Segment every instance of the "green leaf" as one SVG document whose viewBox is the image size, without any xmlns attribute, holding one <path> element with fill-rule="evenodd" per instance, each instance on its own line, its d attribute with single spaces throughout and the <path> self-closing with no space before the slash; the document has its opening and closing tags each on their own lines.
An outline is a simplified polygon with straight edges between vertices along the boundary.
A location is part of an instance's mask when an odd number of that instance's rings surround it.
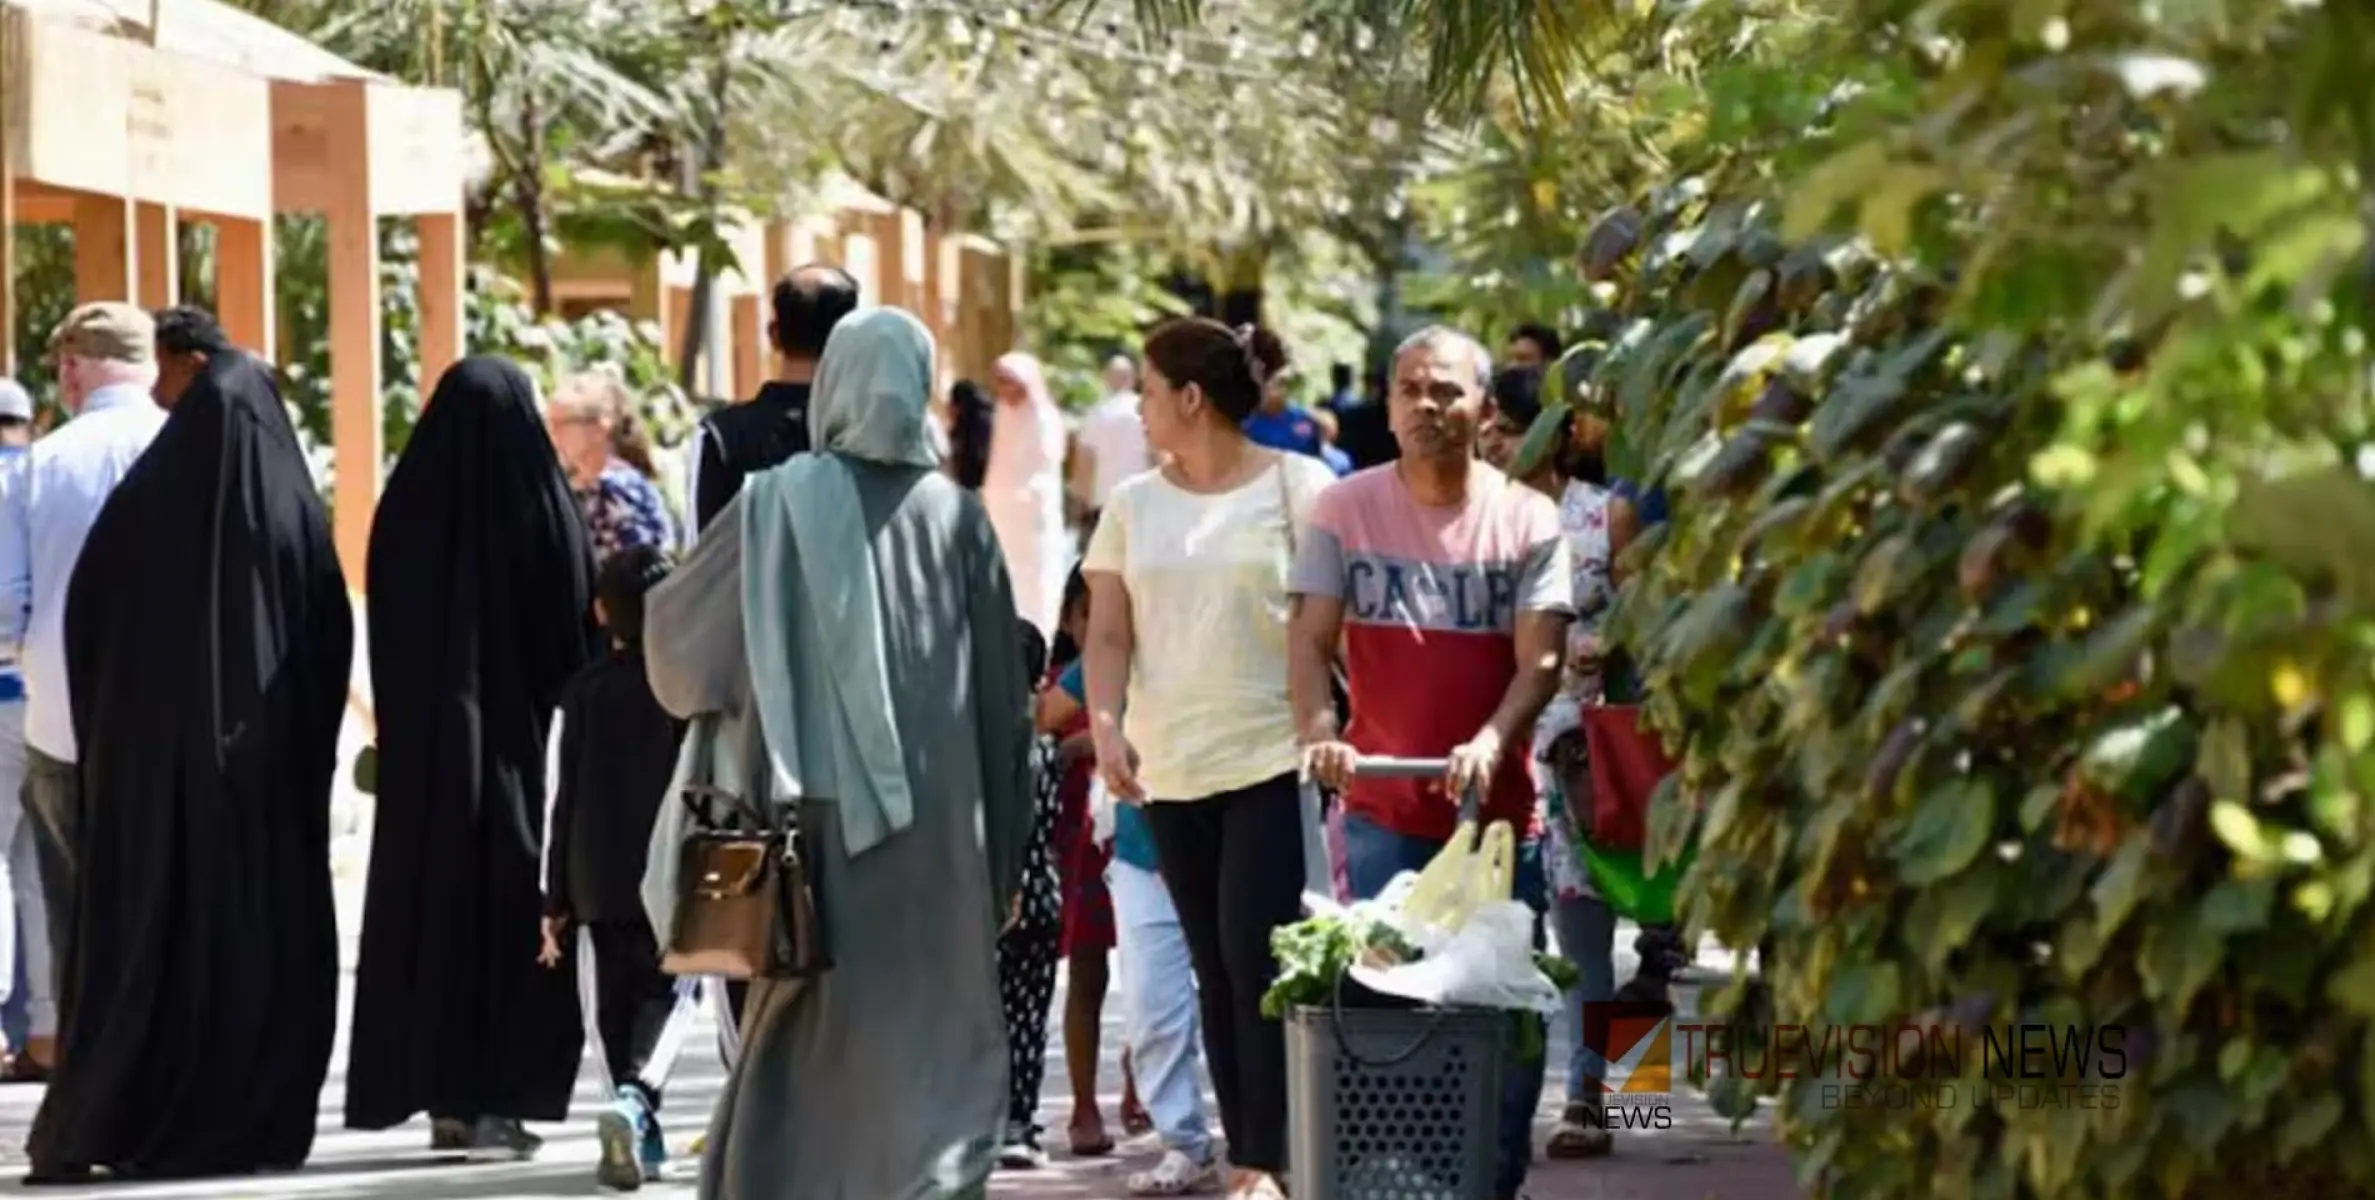
<svg viewBox="0 0 2375 1200">
<path fill-rule="evenodd" d="M 2162 917 L 2145 928 L 2136 967 L 2146 996 L 2158 1001 L 2169 1011 L 2181 1011 L 2191 1004 L 2200 990 L 2221 967 L 2221 935 L 2207 929 L 2189 914 L 2181 910 Z"/>
<path fill-rule="evenodd" d="M 2364 691 L 2355 691 L 2341 698 L 2336 716 L 2337 735 L 2343 748 L 2352 753 L 2362 753 L 2375 743 L 2375 697 Z"/>
<path fill-rule="evenodd" d="M 2124 924 L 2142 897 L 2148 870 L 2152 861 L 2149 836 L 2138 832 L 2126 838 L 2090 891 L 2090 895 L 2097 909 L 2097 927 L 2106 939 Z"/>
<path fill-rule="evenodd" d="M 2224 718 L 2211 723 L 2205 733 L 2197 762 L 2199 772 L 2216 800 L 2243 802 L 2250 797 L 2252 775 L 2248 734 L 2244 725 L 2234 718 Z"/>
<path fill-rule="evenodd" d="M 2227 1041 L 2220 1049 L 2217 1061 L 2218 1072 L 2220 1079 L 2231 1083 L 2239 1077 L 2250 1063 L 2254 1048 L 2249 1041 L 2238 1038 Z"/>
<path fill-rule="evenodd" d="M 2375 487 L 2345 468 L 2335 467 L 2267 481 L 2246 480 L 2229 514 L 2230 532 L 2238 546 L 2265 556 L 2288 569 L 2335 582 L 2355 607 L 2375 607 L 2375 555 L 2367 551 L 2375 542 Z"/>
<path fill-rule="evenodd" d="M 1868 181 L 1862 193 L 1859 222 L 1876 249 L 1893 257 L 1911 250 L 1915 211 L 1920 202 L 1945 184 L 1944 172 L 1919 164 L 1896 162 L 1889 165 Z"/>
<path fill-rule="evenodd" d="M 2204 1080 L 2193 1080 L 2179 1085 L 2160 1098 L 2160 1104 L 2178 1124 L 2183 1142 L 2206 1146 L 2218 1144 L 2233 1126 L 2236 1115 L 2233 1102 L 2227 1090 L 2220 1085 Z M 2182 1195 L 2190 1193 L 2181 1189 L 2173 1194 Z"/>
<path fill-rule="evenodd" d="M 2201 904 L 2200 918 L 2205 928 L 2227 934 L 2254 932 L 2267 926 L 2278 886 L 2271 877 L 2247 880 L 2229 880 L 2212 889 Z"/>
<path fill-rule="evenodd" d="M 1882 961 L 1840 967 L 1832 975 L 1826 1001 L 1826 1014 L 1831 1021 L 1840 1025 L 1877 1024 L 1899 1015 L 1899 969 L 1895 963 Z"/>
<path fill-rule="evenodd" d="M 1870 194 L 1874 180 L 1891 170 L 1891 156 L 1887 148 L 1878 142 L 1863 142 L 1845 149 L 1813 171 L 1792 193 L 1782 230 L 1785 240 L 1800 241 L 1828 226 L 1841 206 Z"/>
<path fill-rule="evenodd" d="M 2058 811 L 2063 788 L 2053 783 L 2039 783 L 2030 788 L 2024 797 L 2020 812 L 2021 823 L 2024 830 L 2034 832 L 2040 830 Z"/>
<path fill-rule="evenodd" d="M 2375 1018 L 2375 954 L 2362 947 L 2351 960 L 2328 977 L 2325 992 L 2326 998 L 2343 1009 L 2367 1018 Z"/>
<path fill-rule="evenodd" d="M 2278 1163 L 2286 1163 L 2296 1157 L 2301 1151 L 2319 1143 L 2338 1125 L 2344 1111 L 2343 1099 L 2338 1093 L 2327 1091 L 2318 1094 L 2295 1112 L 2279 1129 L 2276 1146 Z"/>
<path fill-rule="evenodd" d="M 1757 1096 L 1751 1081 L 1738 1075 L 1723 1075 L 1709 1081 L 1706 1093 L 1711 1109 L 1718 1115 L 1738 1124 L 1753 1116 L 1757 1106 Z"/>
<path fill-rule="evenodd" d="M 2264 829 L 2257 817 L 2241 803 L 2223 800 L 2214 803 L 2210 810 L 2210 824 L 2217 837 L 2239 857 L 2250 863 L 2271 864 L 2278 860 L 2282 852 L 2281 839 Z"/>
<path fill-rule="evenodd" d="M 1968 866 L 1988 844 L 1996 824 L 1996 800 L 1994 789 L 1984 780 L 1964 778 L 1923 797 L 1903 835 L 1898 839 L 1893 852 L 1901 881 L 1922 888 L 1953 876 Z"/>
<path fill-rule="evenodd" d="M 1998 872 L 1983 869 L 1963 872 L 1936 887 L 1917 893 L 1907 911 L 1904 934 L 1921 957 L 1925 969 L 1937 972 L 1951 955 L 1968 945 L 1973 934 L 1984 924 L 1997 897 Z"/>
<path fill-rule="evenodd" d="M 2097 696 L 2130 676 L 2149 643 L 2157 622 L 2157 612 L 2151 604 L 2142 604 L 2121 612 L 2090 632 L 2080 644 L 2078 652 L 2050 677 L 2052 686 L 2064 697 L 2079 699 Z"/>
</svg>

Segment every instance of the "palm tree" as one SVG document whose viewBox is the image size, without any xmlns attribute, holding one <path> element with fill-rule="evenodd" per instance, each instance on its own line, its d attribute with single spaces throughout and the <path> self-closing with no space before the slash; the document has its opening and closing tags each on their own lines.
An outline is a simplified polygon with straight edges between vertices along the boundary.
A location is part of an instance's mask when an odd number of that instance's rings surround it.
<svg viewBox="0 0 2375 1200">
<path fill-rule="evenodd" d="M 1424 61 L 1428 94 L 1440 112 L 1461 117 L 1479 112 L 1503 82 L 1542 113 L 1563 111 L 1571 89 L 1589 63 L 1593 29 L 1618 18 L 1618 5 L 1611 0 L 1356 0 L 1311 7 L 1328 18 L 1316 22 L 1345 37 L 1339 43 L 1362 47 L 1350 39 L 1366 29 L 1368 38 L 1416 48 Z M 1205 25 L 1213 4 L 1205 0 L 1128 0 L 1139 26 L 1157 35 Z M 1056 0 L 1055 8 L 1083 21 L 1101 8 L 1103 0 Z"/>
</svg>

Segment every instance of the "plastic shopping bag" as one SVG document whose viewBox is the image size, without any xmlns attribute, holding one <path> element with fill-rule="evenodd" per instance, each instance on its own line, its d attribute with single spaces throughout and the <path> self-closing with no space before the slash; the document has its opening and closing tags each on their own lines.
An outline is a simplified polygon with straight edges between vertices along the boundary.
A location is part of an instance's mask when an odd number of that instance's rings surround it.
<svg viewBox="0 0 2375 1200">
<path fill-rule="evenodd" d="M 1507 822 L 1493 822 L 1479 838 L 1472 822 L 1463 821 L 1445 846 L 1421 873 L 1404 907 L 1411 919 L 1457 931 L 1474 912 L 1492 903 L 1508 901 L 1513 894 L 1516 859 L 1515 834 Z"/>
<path fill-rule="evenodd" d="M 1463 923 L 1431 946 L 1417 961 L 1390 965 L 1358 963 L 1349 972 L 1355 981 L 1375 991 L 1433 1005 L 1460 1005 L 1535 1012 L 1549 1017 L 1562 1010 L 1560 989 L 1536 966 L 1532 943 L 1535 913 L 1524 903 L 1506 899 L 1485 904 L 1470 912 Z"/>
<path fill-rule="evenodd" d="M 1666 864 L 1655 876 L 1646 871 L 1642 851 L 1603 850 L 1585 842 L 1574 847 L 1585 865 L 1594 890 L 1615 915 L 1646 925 L 1664 925 L 1676 922 L 1679 883 L 1695 858 L 1696 846 L 1687 848 L 1679 861 Z"/>
<path fill-rule="evenodd" d="M 1088 796 L 1088 803 L 1092 824 L 1092 842 L 1099 846 L 1106 846 L 1113 842 L 1116 836 L 1117 815 L 1114 801 L 1100 776 L 1092 774 Z"/>
</svg>

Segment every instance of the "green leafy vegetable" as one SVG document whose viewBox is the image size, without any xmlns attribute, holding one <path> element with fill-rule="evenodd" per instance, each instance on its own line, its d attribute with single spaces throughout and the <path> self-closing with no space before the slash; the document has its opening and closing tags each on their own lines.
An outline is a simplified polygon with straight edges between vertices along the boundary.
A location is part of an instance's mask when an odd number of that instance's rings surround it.
<svg viewBox="0 0 2375 1200">
<path fill-rule="evenodd" d="M 1277 1020 L 1293 1007 L 1328 1005 L 1333 1000 L 1339 979 L 1357 962 L 1400 963 L 1418 960 L 1421 953 L 1389 925 L 1378 920 L 1357 924 L 1339 915 L 1322 915 L 1276 929 L 1270 943 L 1281 972 L 1262 1000 L 1263 1015 Z"/>
</svg>

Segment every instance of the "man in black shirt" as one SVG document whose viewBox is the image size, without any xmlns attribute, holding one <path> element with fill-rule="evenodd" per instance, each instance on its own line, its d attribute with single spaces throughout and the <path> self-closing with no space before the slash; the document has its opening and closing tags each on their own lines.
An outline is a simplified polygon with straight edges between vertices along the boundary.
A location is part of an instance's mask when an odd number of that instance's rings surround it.
<svg viewBox="0 0 2375 1200">
<path fill-rule="evenodd" d="M 775 466 L 809 449 L 808 406 L 813 378 L 830 331 L 859 304 L 858 281 L 838 266 L 815 262 L 787 272 L 772 287 L 769 338 L 779 355 L 776 379 L 763 385 L 754 399 L 711 412 L 697 427 L 691 449 L 692 476 L 687 491 L 692 499 L 693 519 L 687 523 L 687 542 L 697 537 L 738 492 L 745 475 Z"/>
<path fill-rule="evenodd" d="M 811 448 L 807 410 L 818 363 L 833 327 L 859 305 L 859 287 L 855 278 L 838 266 L 814 262 L 788 271 L 772 287 L 769 337 L 778 355 L 777 375 L 750 400 L 713 411 L 697 426 L 688 458 L 692 465 L 687 491 L 692 500 L 692 519 L 685 524 L 688 548 L 738 492 L 746 475 L 767 469 Z M 721 1050 L 730 1062 L 739 1056 L 739 1023 L 748 987 L 739 983 L 726 983 L 720 1025 Z"/>
<path fill-rule="evenodd" d="M 1351 458 L 1356 469 L 1364 469 L 1396 460 L 1399 456 L 1399 446 L 1390 429 L 1386 404 L 1381 398 L 1386 394 L 1384 373 L 1372 373 L 1366 394 L 1350 390 L 1350 401 L 1333 405 L 1338 419 L 1337 447 Z"/>
</svg>

